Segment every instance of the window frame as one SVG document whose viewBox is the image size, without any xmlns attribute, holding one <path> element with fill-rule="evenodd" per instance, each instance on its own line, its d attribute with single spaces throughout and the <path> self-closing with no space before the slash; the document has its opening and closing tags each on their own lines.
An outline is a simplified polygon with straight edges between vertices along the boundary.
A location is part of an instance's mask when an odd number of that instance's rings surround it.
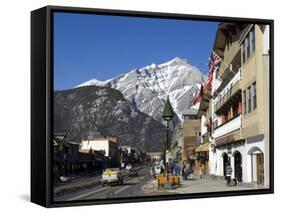
<svg viewBox="0 0 281 214">
<path fill-rule="evenodd" d="M 247 92 L 246 88 L 243 92 L 243 113 L 246 114 L 247 114 Z"/>
<path fill-rule="evenodd" d="M 256 40 L 255 35 L 255 28 L 254 25 L 250 32 L 250 55 L 255 52 L 255 38 Z"/>
<path fill-rule="evenodd" d="M 247 113 L 251 113 L 252 109 L 252 101 L 251 98 L 252 100 L 251 91 L 251 84 L 247 89 Z"/>
<path fill-rule="evenodd" d="M 252 108 L 254 111 L 257 107 L 257 95 L 256 86 L 256 82 L 257 81 L 253 82 L 251 86 L 252 90 L 252 106 L 253 104 Z"/>
</svg>

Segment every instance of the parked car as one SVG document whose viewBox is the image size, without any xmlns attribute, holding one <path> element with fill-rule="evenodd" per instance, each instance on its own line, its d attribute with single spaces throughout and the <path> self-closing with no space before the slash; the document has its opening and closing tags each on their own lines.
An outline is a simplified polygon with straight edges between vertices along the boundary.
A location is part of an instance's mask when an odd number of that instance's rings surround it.
<svg viewBox="0 0 281 214">
<path fill-rule="evenodd" d="M 128 173 L 129 177 L 137 177 L 138 175 L 138 171 L 135 169 L 133 168 L 129 170 L 129 175 Z"/>
<path fill-rule="evenodd" d="M 126 169 L 128 170 L 132 169 L 132 164 L 127 164 Z"/>
<path fill-rule="evenodd" d="M 121 171 L 120 172 L 119 168 L 108 168 L 104 170 L 102 175 L 101 182 L 103 186 L 105 186 L 109 184 L 123 184 L 123 175 Z"/>
<path fill-rule="evenodd" d="M 157 165 L 154 166 L 154 170 L 155 174 L 160 175 L 158 174 L 162 174 L 165 170 L 165 166 L 161 164 Z"/>
</svg>

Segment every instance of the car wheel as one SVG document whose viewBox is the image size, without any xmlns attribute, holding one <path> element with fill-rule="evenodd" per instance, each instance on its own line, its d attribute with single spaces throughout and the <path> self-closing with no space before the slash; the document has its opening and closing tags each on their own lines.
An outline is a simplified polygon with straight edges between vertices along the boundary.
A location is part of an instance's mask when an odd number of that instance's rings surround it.
<svg viewBox="0 0 281 214">
<path fill-rule="evenodd" d="M 102 183 L 102 186 L 105 187 L 107 185 L 104 183 Z"/>
</svg>

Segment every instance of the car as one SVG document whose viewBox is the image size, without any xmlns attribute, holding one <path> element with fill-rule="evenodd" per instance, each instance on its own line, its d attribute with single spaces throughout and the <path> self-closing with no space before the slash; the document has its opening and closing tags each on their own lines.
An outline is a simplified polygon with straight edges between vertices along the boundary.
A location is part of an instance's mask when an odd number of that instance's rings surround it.
<svg viewBox="0 0 281 214">
<path fill-rule="evenodd" d="M 126 168 L 127 170 L 131 170 L 132 168 L 132 164 L 127 164 Z"/>
<path fill-rule="evenodd" d="M 138 175 L 138 171 L 137 170 L 132 168 L 132 169 L 129 170 L 129 172 L 128 176 L 131 177 L 137 177 Z"/>
<path fill-rule="evenodd" d="M 157 165 L 154 166 L 154 171 L 156 175 L 158 175 L 165 171 L 165 166 L 161 164 Z"/>
<path fill-rule="evenodd" d="M 119 168 L 108 168 L 104 170 L 102 176 L 101 180 L 102 186 L 105 186 L 109 184 L 123 184 L 123 175 Z"/>
</svg>

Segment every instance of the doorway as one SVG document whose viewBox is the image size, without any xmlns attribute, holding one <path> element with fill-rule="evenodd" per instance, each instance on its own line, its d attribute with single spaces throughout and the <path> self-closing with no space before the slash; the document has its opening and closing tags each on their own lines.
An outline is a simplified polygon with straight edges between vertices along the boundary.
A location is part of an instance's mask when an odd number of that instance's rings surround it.
<svg viewBox="0 0 281 214">
<path fill-rule="evenodd" d="M 223 155 L 223 176 L 226 177 L 226 167 L 228 163 L 228 156 L 225 152 Z"/>
<path fill-rule="evenodd" d="M 234 174 L 236 179 L 240 182 L 242 182 L 242 157 L 241 153 L 237 151 L 236 153 L 235 151 L 234 158 Z"/>
<path fill-rule="evenodd" d="M 256 174 L 257 172 L 257 184 L 262 184 L 263 186 L 264 182 L 264 157 L 263 153 L 259 153 L 261 154 L 256 154 L 257 171 Z"/>
</svg>

